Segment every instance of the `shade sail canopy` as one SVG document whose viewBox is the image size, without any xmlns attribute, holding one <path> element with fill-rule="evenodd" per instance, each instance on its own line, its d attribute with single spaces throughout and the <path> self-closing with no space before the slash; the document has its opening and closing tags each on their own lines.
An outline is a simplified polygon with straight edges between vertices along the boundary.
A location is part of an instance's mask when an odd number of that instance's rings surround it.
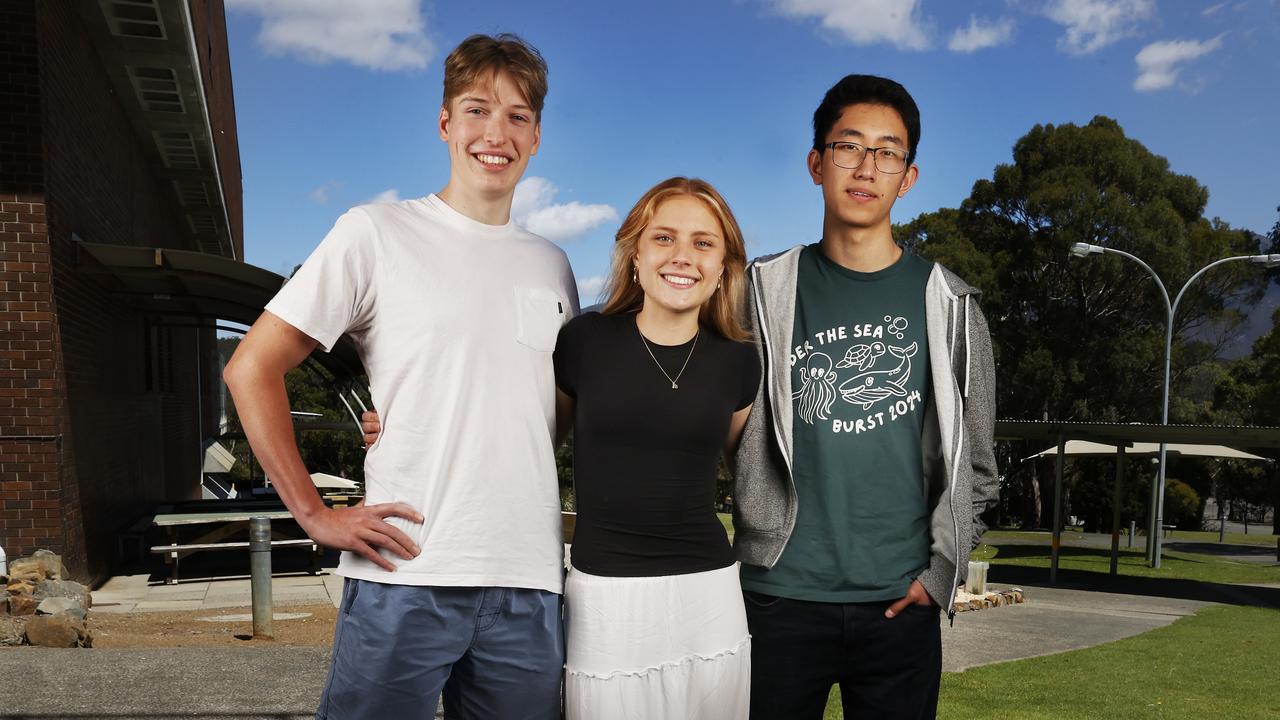
<svg viewBox="0 0 1280 720">
<path fill-rule="evenodd" d="M 1269 460 L 1263 457 L 1222 445 L 1192 444 L 1166 444 L 1166 452 L 1188 456 L 1211 457 L 1233 459 L 1258 460 Z M 1118 446 L 1082 440 L 1069 440 L 1064 445 L 1064 454 L 1070 456 L 1115 456 Z M 1159 451 L 1159 443 L 1138 442 L 1125 447 L 1125 454 L 1130 455 L 1156 455 Z M 1056 456 L 1058 451 L 1056 445 L 1033 455 L 1026 459 Z"/>
<path fill-rule="evenodd" d="M 320 489 L 336 489 L 351 490 L 360 488 L 358 483 L 341 477 L 323 473 L 311 473 L 310 476 L 315 486 Z"/>
<path fill-rule="evenodd" d="M 1030 441 L 1055 442 L 1061 437 L 1070 440 L 1086 440 L 1106 444 L 1152 443 L 1217 444 L 1271 454 L 1271 450 L 1280 450 L 1280 427 L 1260 426 L 1196 425 L 1098 422 L 998 420 L 995 429 L 995 438 L 1001 440 L 1021 439 Z"/>
</svg>

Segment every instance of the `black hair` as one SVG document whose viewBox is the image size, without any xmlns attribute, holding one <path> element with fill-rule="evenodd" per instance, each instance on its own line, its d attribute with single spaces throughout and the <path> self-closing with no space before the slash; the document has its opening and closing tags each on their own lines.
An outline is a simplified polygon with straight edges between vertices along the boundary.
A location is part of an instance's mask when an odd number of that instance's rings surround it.
<svg viewBox="0 0 1280 720">
<path fill-rule="evenodd" d="M 821 154 L 827 136 L 844 109 L 851 105 L 863 103 L 890 107 L 898 113 L 907 129 L 908 153 L 907 164 L 914 162 L 920 135 L 920 116 L 918 107 L 909 92 L 898 82 L 878 76 L 850 74 L 844 77 L 828 90 L 813 116 L 814 137 L 813 149 Z"/>
</svg>

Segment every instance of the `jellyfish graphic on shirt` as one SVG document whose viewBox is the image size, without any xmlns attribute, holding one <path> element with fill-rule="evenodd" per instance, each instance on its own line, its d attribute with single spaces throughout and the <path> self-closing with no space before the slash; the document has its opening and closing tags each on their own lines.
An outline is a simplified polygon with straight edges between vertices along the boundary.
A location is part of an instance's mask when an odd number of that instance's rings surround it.
<svg viewBox="0 0 1280 720">
<path fill-rule="evenodd" d="M 801 372 L 801 388 L 791 396 L 799 399 L 797 412 L 801 419 L 812 425 L 816 419 L 827 420 L 831 407 L 837 396 L 835 385 L 837 376 L 832 367 L 832 360 L 827 354 L 816 352 L 809 355 L 804 368 Z"/>
</svg>

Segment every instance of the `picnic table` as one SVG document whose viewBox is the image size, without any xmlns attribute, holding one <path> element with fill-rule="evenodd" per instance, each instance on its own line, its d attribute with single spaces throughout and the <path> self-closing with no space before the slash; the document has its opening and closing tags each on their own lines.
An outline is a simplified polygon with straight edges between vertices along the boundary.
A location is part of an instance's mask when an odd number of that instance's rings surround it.
<svg viewBox="0 0 1280 720">
<path fill-rule="evenodd" d="M 247 550 L 249 546 L 247 538 L 249 519 L 256 517 L 265 517 L 273 521 L 289 520 L 272 524 L 272 547 L 301 547 L 309 550 L 311 555 L 311 573 L 318 573 L 322 548 L 307 536 L 292 520 L 291 514 L 277 503 L 260 504 L 254 503 L 230 503 L 221 508 L 221 504 L 193 503 L 186 506 L 162 506 L 151 519 L 151 526 L 165 529 L 170 543 L 151 546 L 151 552 L 163 555 L 171 570 L 166 584 L 178 583 L 180 559 L 198 552 L 222 550 Z"/>
</svg>

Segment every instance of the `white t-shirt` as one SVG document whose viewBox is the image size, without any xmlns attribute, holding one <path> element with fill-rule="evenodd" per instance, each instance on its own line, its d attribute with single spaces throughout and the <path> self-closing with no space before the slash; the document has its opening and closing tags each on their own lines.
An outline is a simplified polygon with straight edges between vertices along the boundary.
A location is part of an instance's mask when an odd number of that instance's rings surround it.
<svg viewBox="0 0 1280 720">
<path fill-rule="evenodd" d="M 317 249 L 265 309 L 330 349 L 343 333 L 350 336 L 368 373 L 373 401 L 381 416 L 384 431 L 366 456 L 366 503 L 405 502 L 423 513 L 423 524 L 387 518 L 419 544 L 422 553 L 410 562 L 383 552 L 398 568 L 390 573 L 350 552 L 342 553 L 339 575 L 391 584 L 519 587 L 561 592 L 563 560 L 559 496 L 554 455 L 554 378 L 552 352 L 560 327 L 579 311 L 576 287 L 566 255 L 559 247 L 512 224 L 488 226 L 458 213 L 435 195 L 396 203 L 359 206 L 342 215 Z"/>
</svg>

